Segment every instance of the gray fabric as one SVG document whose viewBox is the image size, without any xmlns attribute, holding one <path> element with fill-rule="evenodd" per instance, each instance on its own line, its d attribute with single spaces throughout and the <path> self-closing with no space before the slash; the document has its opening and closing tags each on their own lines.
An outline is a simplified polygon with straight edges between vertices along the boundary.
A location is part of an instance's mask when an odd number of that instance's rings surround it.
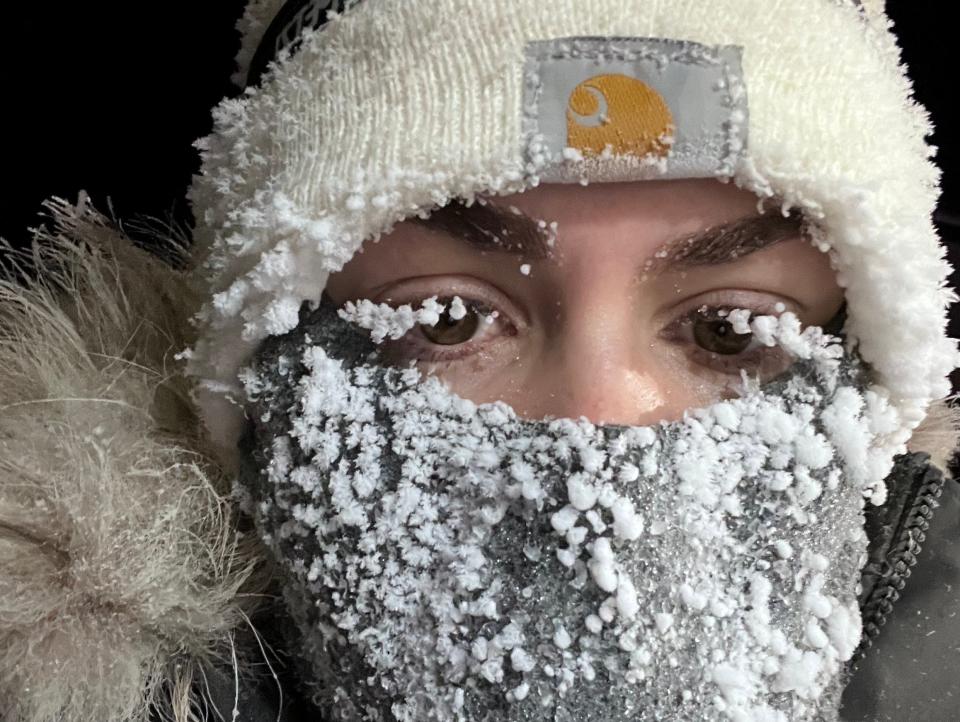
<svg viewBox="0 0 960 722">
<path fill-rule="evenodd" d="M 334 719 L 480 719 L 543 720 L 728 719 L 728 711 L 775 720 L 835 718 L 842 679 L 837 673 L 859 641 L 854 583 L 866 542 L 860 515 L 862 491 L 819 423 L 859 399 L 857 363 L 834 344 L 764 387 L 680 421 L 645 428 L 518 420 L 493 404 L 479 409 L 413 373 L 371 364 L 360 333 L 325 306 L 290 335 L 267 342 L 247 379 L 253 428 L 241 484 L 251 496 L 260 531 L 285 571 L 284 594 L 292 618 L 290 650 L 306 663 L 304 675 Z M 849 416 L 844 439 L 868 422 Z M 631 518 L 641 509 L 649 533 L 616 511 Z M 616 569 L 597 571 L 616 549 Z"/>
<path fill-rule="evenodd" d="M 845 692 L 841 720 L 957 720 L 957 700 L 960 696 L 956 672 L 960 658 L 957 641 L 960 636 L 960 528 L 960 485 L 950 480 L 925 541 L 922 534 L 915 535 L 907 546 L 914 549 L 916 541 L 924 544 L 923 554 L 888 622 L 881 630 L 873 647 L 867 650 Z M 862 601 L 869 600 L 871 591 L 887 581 L 881 571 L 883 557 L 897 543 L 903 520 L 916 512 L 916 497 L 910 491 L 929 485 L 938 472 L 930 468 L 924 454 L 901 457 L 887 484 L 892 491 L 887 504 L 867 523 L 871 538 L 871 559 L 864 571 Z M 334 325 L 313 324 L 309 331 L 313 342 L 338 349 L 340 357 L 349 365 L 367 362 L 376 350 L 364 335 L 345 333 Z M 257 690 L 245 690 L 249 703 L 241 705 L 241 718 L 259 722 L 269 718 L 289 722 L 319 717 L 286 712 L 279 717 L 266 699 L 255 700 Z M 225 719 L 231 719 L 233 699 L 232 677 L 220 694 Z M 298 634 L 289 624 L 287 644 L 292 649 L 299 645 Z M 303 668 L 300 676 L 309 680 L 310 672 Z M 280 405 L 296 403 L 292 395 Z M 594 705 L 591 719 L 603 707 Z M 284 695 L 292 695 L 294 690 L 287 688 Z M 269 353 L 281 355 L 279 347 Z"/>
<path fill-rule="evenodd" d="M 928 722 L 960 720 L 960 483 L 948 479 L 932 519 L 915 567 L 889 617 L 871 648 L 866 652 L 844 694 L 841 719 L 851 722 L 862 720 L 924 720 Z"/>
<path fill-rule="evenodd" d="M 960 716 L 960 557 L 960 483 L 948 478 L 938 508 L 933 511 L 930 527 L 916 565 L 902 592 L 902 599 L 894 604 L 892 614 L 859 665 L 844 694 L 841 719 L 847 722 L 923 719 L 927 722 L 954 721 Z M 257 686 L 241 680 L 238 722 L 321 722 L 325 718 L 304 699 L 299 699 L 294 680 L 286 679 L 282 682 L 287 703 L 282 715 L 277 708 L 273 679 Z M 217 711 L 208 716 L 210 720 L 231 720 L 234 701 L 234 681 L 232 675 L 222 669 L 207 672 L 208 694 Z M 906 473 L 923 475 L 926 470 L 900 463 L 892 476 L 900 478 Z M 896 479 L 890 478 L 890 487 L 896 486 Z"/>
</svg>

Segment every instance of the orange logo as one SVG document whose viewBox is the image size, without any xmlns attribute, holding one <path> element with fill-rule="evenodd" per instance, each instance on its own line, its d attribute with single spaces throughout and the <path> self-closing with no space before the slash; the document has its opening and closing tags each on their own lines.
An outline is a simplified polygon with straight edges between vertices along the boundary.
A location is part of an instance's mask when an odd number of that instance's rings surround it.
<svg viewBox="0 0 960 722">
<path fill-rule="evenodd" d="M 614 155 L 667 156 L 674 139 L 675 128 L 670 110 L 660 93 L 638 79 L 620 74 L 604 74 L 592 77 L 580 83 L 570 94 L 567 111 L 567 144 L 585 156 L 602 154 L 608 146 Z"/>
</svg>

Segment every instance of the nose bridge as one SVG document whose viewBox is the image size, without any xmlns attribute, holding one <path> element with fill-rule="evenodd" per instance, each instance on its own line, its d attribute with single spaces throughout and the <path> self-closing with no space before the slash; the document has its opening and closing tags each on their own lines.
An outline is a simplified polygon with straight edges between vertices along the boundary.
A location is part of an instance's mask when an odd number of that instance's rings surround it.
<svg viewBox="0 0 960 722">
<path fill-rule="evenodd" d="M 563 410 L 562 416 L 575 417 L 584 416 L 596 423 L 638 425 L 646 425 L 663 420 L 668 416 L 665 395 L 654 377 L 648 374 L 618 365 L 596 374 L 589 378 L 571 367 L 567 388 L 571 391 L 566 400 L 567 408 Z"/>
<path fill-rule="evenodd" d="M 551 355 L 555 373 L 544 376 L 557 385 L 548 396 L 550 407 L 545 412 L 555 416 L 574 417 L 585 416 L 593 422 L 644 425 L 662 420 L 671 414 L 666 403 L 669 395 L 668 382 L 657 369 L 644 332 L 636 318 L 636 311 L 622 294 L 611 293 L 612 283 L 603 291 L 581 287 L 581 291 L 567 301 Z"/>
</svg>

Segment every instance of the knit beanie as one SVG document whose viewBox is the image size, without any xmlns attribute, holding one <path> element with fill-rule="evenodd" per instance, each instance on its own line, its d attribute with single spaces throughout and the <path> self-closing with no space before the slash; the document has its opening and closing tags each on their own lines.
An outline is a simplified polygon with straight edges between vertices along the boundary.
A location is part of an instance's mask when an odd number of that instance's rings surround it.
<svg viewBox="0 0 960 722">
<path fill-rule="evenodd" d="M 847 336 L 871 368 L 875 391 L 891 404 L 879 435 L 888 460 L 901 451 L 931 402 L 949 393 L 948 375 L 959 358 L 946 330 L 948 266 L 932 220 L 940 176 L 925 138 L 932 131 L 926 112 L 915 101 L 882 3 L 850 0 L 364 0 L 357 2 L 251 0 L 240 23 L 243 39 L 235 80 L 246 88 L 215 107 L 213 133 L 198 142 L 203 164 L 190 189 L 203 305 L 195 317 L 199 341 L 186 352 L 205 423 L 228 468 L 235 466 L 242 414 L 241 377 L 259 343 L 296 328 L 302 304 L 317 305 L 329 274 L 341 268 L 366 240 L 386 233 L 398 222 L 454 200 L 518 192 L 544 182 L 622 181 L 655 178 L 716 177 L 802 212 L 819 248 L 829 251 L 848 305 Z"/>
</svg>

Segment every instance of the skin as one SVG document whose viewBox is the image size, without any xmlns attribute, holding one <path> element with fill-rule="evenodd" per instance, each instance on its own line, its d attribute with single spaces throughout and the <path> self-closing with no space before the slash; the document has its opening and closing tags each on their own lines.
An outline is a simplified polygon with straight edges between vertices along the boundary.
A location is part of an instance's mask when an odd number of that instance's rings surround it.
<svg viewBox="0 0 960 722">
<path fill-rule="evenodd" d="M 713 338 L 724 331 L 719 309 L 745 308 L 757 315 L 775 314 L 783 308 L 796 314 L 804 325 L 824 325 L 836 315 L 844 300 L 828 258 L 797 231 L 772 245 L 715 264 L 684 267 L 661 261 L 667 248 L 675 248 L 677 238 L 760 214 L 756 195 L 712 179 L 580 184 L 549 184 L 512 196 L 490 197 L 486 202 L 558 225 L 548 258 L 537 258 L 501 247 L 479 249 L 454 234 L 406 220 L 376 242 L 370 241 L 341 271 L 330 276 L 326 291 L 336 303 L 360 299 L 418 306 L 424 298 L 460 296 L 469 309 L 477 301 L 485 318 L 495 309 L 498 316 L 460 343 L 436 343 L 419 327 L 386 347 L 387 356 L 397 364 L 416 363 L 421 370 L 440 376 L 455 393 L 477 402 L 505 401 L 524 418 L 585 417 L 594 422 L 642 425 L 681 418 L 685 411 L 736 394 L 742 383 L 741 370 L 764 380 L 785 369 L 791 362 L 780 349 L 768 349 L 752 339 L 740 353 L 717 353 Z"/>
</svg>

